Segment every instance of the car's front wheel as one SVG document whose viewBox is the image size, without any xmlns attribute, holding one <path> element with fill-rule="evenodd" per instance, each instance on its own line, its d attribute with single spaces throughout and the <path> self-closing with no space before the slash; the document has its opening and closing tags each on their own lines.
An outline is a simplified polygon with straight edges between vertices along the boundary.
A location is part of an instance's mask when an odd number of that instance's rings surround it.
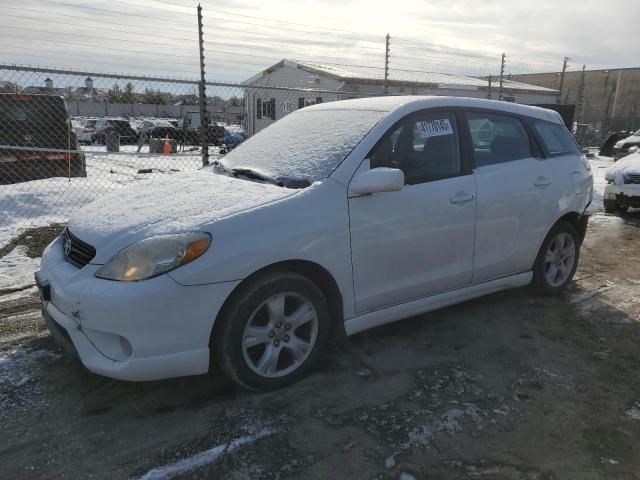
<svg viewBox="0 0 640 480">
<path fill-rule="evenodd" d="M 284 387 L 296 382 L 312 369 L 324 351 L 329 331 L 329 312 L 326 299 L 321 291 L 312 281 L 301 275 L 286 270 L 260 275 L 240 288 L 226 304 L 216 325 L 212 342 L 213 353 L 222 370 L 234 381 L 244 387 L 255 390 L 272 390 Z"/>
<path fill-rule="evenodd" d="M 542 245 L 534 264 L 532 285 L 537 292 L 544 295 L 558 295 L 563 291 L 572 279 L 576 271 L 579 259 L 580 242 L 577 231 L 573 225 L 564 221 L 559 221 L 549 232 Z"/>
</svg>

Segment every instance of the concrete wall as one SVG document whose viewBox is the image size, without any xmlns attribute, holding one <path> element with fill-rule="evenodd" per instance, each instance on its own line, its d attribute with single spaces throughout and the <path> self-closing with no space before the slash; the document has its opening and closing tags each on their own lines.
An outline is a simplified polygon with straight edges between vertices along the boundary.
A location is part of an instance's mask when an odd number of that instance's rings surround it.
<svg viewBox="0 0 640 480">
<path fill-rule="evenodd" d="M 132 104 L 116 104 L 105 102 L 72 101 L 66 100 L 69 116 L 97 117 L 141 117 L 182 118 L 189 112 L 199 112 L 199 106 L 189 105 L 182 106 L 178 105 Z M 244 117 L 244 107 L 240 106 L 208 105 L 207 110 L 212 120 L 234 124 L 242 124 Z"/>
<path fill-rule="evenodd" d="M 640 128 L 640 67 L 638 68 L 602 70 L 590 70 L 585 72 L 584 100 L 583 123 L 587 123 L 600 130 L 612 130 Z M 562 102 L 568 104 L 576 104 L 576 117 L 580 116 L 578 102 L 578 98 L 581 75 L 581 71 L 570 71 L 565 74 L 565 79 L 561 95 Z M 523 82 L 550 88 L 559 89 L 561 76 L 560 72 L 513 75 L 511 79 Z"/>
</svg>

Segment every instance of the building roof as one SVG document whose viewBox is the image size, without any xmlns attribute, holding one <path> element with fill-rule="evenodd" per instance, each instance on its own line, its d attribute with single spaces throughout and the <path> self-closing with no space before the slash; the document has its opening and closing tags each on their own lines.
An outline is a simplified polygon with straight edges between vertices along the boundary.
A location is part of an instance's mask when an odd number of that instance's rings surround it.
<svg viewBox="0 0 640 480">
<path fill-rule="evenodd" d="M 352 66 L 331 66 L 321 63 L 283 59 L 279 62 L 245 81 L 244 84 L 254 84 L 261 78 L 275 70 L 286 65 L 301 69 L 307 72 L 325 76 L 349 83 L 384 84 L 384 74 L 382 70 L 368 67 Z M 484 79 L 461 75 L 430 72 L 412 72 L 400 71 L 391 69 L 389 73 L 389 85 L 419 86 L 433 88 L 484 89 L 488 88 L 488 81 Z M 557 94 L 557 90 L 504 79 L 503 84 L 505 91 L 512 92 L 522 91 Z M 492 87 L 497 91 L 498 85 L 496 78 Z"/>
</svg>

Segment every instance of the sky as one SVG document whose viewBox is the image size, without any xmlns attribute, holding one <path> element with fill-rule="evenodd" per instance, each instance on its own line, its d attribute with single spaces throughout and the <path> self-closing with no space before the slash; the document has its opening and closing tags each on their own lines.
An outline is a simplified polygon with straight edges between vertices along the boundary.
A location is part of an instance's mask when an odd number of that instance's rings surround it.
<svg viewBox="0 0 640 480">
<path fill-rule="evenodd" d="M 390 72 L 408 70 L 480 75 L 499 74 L 502 52 L 506 54 L 505 73 L 560 71 L 565 56 L 570 58 L 569 69 L 630 67 L 640 66 L 640 2 L 636 0 L 558 0 L 552 1 L 494 0 L 400 1 L 330 0 L 241 0 L 202 0 L 207 81 L 240 82 L 284 58 L 311 61 L 354 69 L 363 66 L 383 71 L 385 58 L 385 34 L 390 34 Z M 196 2 L 180 0 L 22 0 L 18 3 L 1 0 L 3 13 L 0 17 L 0 63 L 5 63 L 195 79 L 199 77 Z"/>
</svg>

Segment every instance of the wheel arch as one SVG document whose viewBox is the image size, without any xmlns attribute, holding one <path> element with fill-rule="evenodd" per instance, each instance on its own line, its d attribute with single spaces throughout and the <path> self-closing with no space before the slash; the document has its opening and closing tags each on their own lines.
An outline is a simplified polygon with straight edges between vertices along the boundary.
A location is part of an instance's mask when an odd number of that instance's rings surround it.
<svg viewBox="0 0 640 480">
<path fill-rule="evenodd" d="M 230 293 L 217 314 L 210 334 L 209 345 L 211 346 L 216 333 L 216 326 L 220 324 L 219 320 L 224 313 L 229 303 L 242 288 L 257 277 L 276 271 L 287 271 L 296 273 L 307 278 L 316 284 L 327 298 L 331 322 L 329 336 L 330 341 L 341 342 L 347 337 L 344 326 L 344 319 L 342 294 L 334 277 L 326 268 L 317 263 L 307 260 L 287 260 L 274 263 L 261 268 L 245 278 Z"/>
<path fill-rule="evenodd" d="M 573 211 L 571 212 L 566 212 L 561 216 L 549 227 L 544 236 L 539 242 L 537 252 L 532 264 L 531 269 L 533 269 L 539 253 L 545 240 L 553 228 L 560 222 L 566 222 L 572 225 L 578 233 L 578 237 L 579 245 L 581 245 L 585 236 L 588 223 L 588 215 Z"/>
<path fill-rule="evenodd" d="M 575 228 L 578 233 L 579 238 L 578 239 L 581 245 L 585 237 L 588 223 L 588 215 L 575 212 L 569 212 L 559 217 L 549 230 L 550 231 L 558 222 L 563 221 L 571 224 Z"/>
</svg>

